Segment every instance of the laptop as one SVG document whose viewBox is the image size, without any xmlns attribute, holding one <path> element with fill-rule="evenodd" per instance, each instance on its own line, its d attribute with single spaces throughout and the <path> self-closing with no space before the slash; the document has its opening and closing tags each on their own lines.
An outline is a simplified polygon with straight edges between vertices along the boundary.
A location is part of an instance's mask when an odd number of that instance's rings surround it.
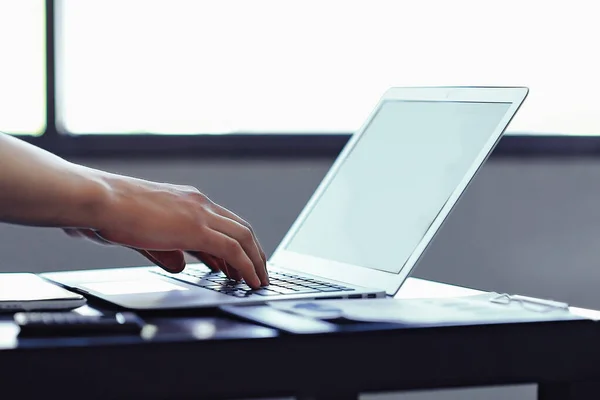
<svg viewBox="0 0 600 400">
<path fill-rule="evenodd" d="M 221 273 L 214 273 L 201 263 L 188 265 L 183 272 L 172 274 L 154 266 L 131 267 L 45 273 L 41 276 L 67 288 L 130 309 L 170 309 L 211 307 L 296 299 L 373 298 L 394 296 L 419 261 L 463 193 L 489 156 L 528 94 L 528 88 L 522 87 L 396 87 L 385 92 L 361 128 L 353 135 L 268 261 L 270 285 L 253 291 L 243 282 L 230 281 Z"/>
</svg>

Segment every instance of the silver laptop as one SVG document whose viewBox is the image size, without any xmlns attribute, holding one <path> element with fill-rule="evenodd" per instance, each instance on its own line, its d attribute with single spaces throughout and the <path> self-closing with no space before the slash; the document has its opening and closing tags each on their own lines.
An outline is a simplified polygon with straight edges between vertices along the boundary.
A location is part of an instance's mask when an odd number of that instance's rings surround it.
<svg viewBox="0 0 600 400">
<path fill-rule="evenodd" d="M 254 292 L 242 282 L 229 281 L 222 273 L 213 273 L 202 264 L 189 264 L 183 272 L 176 274 L 168 273 L 156 266 L 45 273 L 41 276 L 67 287 L 130 309 L 158 309 L 204 307 L 306 298 L 369 298 L 393 296 L 409 275 L 471 181 L 497 144 L 507 126 L 528 94 L 528 89 L 521 87 L 414 87 L 389 89 L 382 97 L 362 127 L 351 138 L 303 210 L 268 261 L 271 285 Z"/>
</svg>

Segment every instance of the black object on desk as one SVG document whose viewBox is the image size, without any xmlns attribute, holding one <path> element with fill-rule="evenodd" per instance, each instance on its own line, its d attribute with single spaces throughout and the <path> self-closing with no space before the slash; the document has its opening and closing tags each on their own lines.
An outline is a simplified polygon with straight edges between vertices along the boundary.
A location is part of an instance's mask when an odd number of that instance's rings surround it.
<svg viewBox="0 0 600 400">
<path fill-rule="evenodd" d="M 19 312 L 14 315 L 14 321 L 20 327 L 19 335 L 23 337 L 79 336 L 92 335 L 131 334 L 140 334 L 144 325 L 144 321 L 134 313 L 130 312 L 121 312 L 93 315 L 84 315 L 73 312 Z"/>
</svg>

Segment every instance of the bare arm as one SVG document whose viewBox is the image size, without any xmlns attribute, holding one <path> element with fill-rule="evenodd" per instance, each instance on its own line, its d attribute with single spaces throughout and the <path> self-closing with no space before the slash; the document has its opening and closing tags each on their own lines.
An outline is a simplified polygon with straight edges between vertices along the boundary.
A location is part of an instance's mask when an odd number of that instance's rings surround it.
<svg viewBox="0 0 600 400">
<path fill-rule="evenodd" d="M 170 272 L 180 272 L 185 266 L 183 252 L 188 252 L 203 261 L 214 270 L 221 270 L 234 279 L 244 279 L 252 288 L 268 284 L 265 255 L 250 225 L 234 213 L 213 202 L 194 187 L 153 182 L 105 172 L 74 164 L 16 138 L 0 133 L 0 221 L 17 224 L 66 228 L 73 235 L 85 236 L 100 242 L 120 245 L 135 249 Z"/>
<path fill-rule="evenodd" d="M 99 228 L 98 215 L 102 206 L 107 200 L 109 193 L 109 186 L 91 170 L 68 162 L 54 155 L 11 136 L 0 133 L 0 221 L 18 224 L 42 226 Z"/>
</svg>

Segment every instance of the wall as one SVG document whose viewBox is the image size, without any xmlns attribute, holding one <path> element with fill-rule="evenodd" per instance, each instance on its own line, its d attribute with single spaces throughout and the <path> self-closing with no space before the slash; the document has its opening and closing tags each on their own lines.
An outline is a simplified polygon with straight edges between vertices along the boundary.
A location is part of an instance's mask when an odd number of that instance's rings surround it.
<svg viewBox="0 0 600 400">
<path fill-rule="evenodd" d="M 414 275 L 430 279 L 484 289 L 553 298 L 584 307 L 600 308 L 600 219 L 600 159 L 492 159 L 477 177 L 433 243 Z M 242 215 L 253 224 L 267 252 L 272 251 L 329 167 L 331 159 L 314 160 L 231 160 L 131 161 L 125 160 L 95 161 L 77 160 L 92 166 L 149 179 L 195 185 L 218 202 Z M 125 249 L 107 248 L 69 238 L 56 230 L 0 225 L 0 271 L 40 271 L 134 265 L 145 262 L 139 255 Z M 379 210 L 372 210 L 374 218 L 386 218 Z"/>
</svg>

